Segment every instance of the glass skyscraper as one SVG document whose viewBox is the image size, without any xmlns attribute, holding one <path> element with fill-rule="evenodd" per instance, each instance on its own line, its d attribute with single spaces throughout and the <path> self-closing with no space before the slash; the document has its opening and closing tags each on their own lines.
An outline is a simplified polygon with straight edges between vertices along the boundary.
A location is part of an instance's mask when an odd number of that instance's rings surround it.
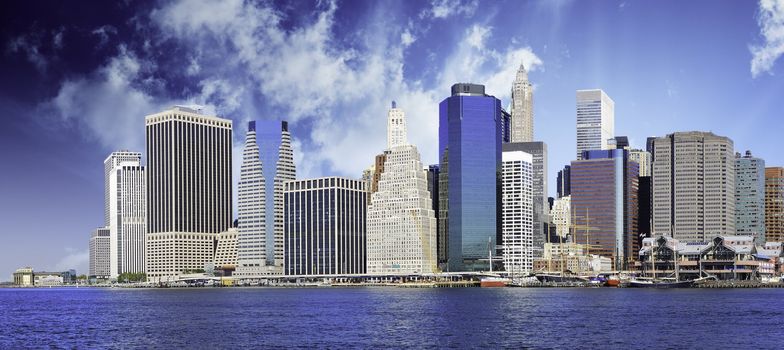
<svg viewBox="0 0 784 350">
<path fill-rule="evenodd" d="M 446 244 L 447 270 L 452 271 L 488 270 L 488 254 L 495 255 L 497 239 L 500 235 L 499 210 L 500 190 L 501 148 L 503 133 L 503 116 L 500 99 L 485 94 L 484 86 L 473 84 L 454 84 L 451 89 L 452 95 L 439 104 L 439 152 L 441 185 L 439 189 L 441 197 L 440 214 L 440 244 Z"/>
</svg>

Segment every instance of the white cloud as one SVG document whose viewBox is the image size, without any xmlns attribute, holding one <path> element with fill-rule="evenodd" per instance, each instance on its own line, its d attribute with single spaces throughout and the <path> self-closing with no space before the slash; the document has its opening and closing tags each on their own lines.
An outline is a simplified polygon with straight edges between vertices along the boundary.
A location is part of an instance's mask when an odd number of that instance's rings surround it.
<svg viewBox="0 0 784 350">
<path fill-rule="evenodd" d="M 472 17 L 478 7 L 478 0 L 472 0 L 464 1 L 460 0 L 431 0 L 430 7 L 424 10 L 420 14 L 420 18 L 432 17 L 433 18 L 444 19 L 456 15 L 463 15 L 467 17 Z"/>
<path fill-rule="evenodd" d="M 282 28 L 283 15 L 264 4 L 234 0 L 196 4 L 191 0 L 182 0 L 167 4 L 151 13 L 151 17 L 164 32 L 164 38 L 178 41 L 192 51 L 184 53 L 182 73 L 192 77 L 205 77 L 196 83 L 198 90 L 192 99 L 222 114 L 229 113 L 235 120 L 235 164 L 241 163 L 239 148 L 244 140 L 244 124 L 240 120 L 276 118 L 290 120 L 298 177 L 333 175 L 359 177 L 362 171 L 385 146 L 386 114 L 392 100 L 396 100 L 408 117 L 409 141 L 419 147 L 424 164 L 437 162 L 438 103 L 449 94 L 449 87 L 456 82 L 486 83 L 488 93 L 502 98 L 508 95 L 515 73 L 521 62 L 530 70 L 537 70 L 543 64 L 530 48 L 513 45 L 501 50 L 489 48 L 486 43 L 492 38 L 492 28 L 479 25 L 470 26 L 455 48 L 444 61 L 432 60 L 440 73 L 434 83 L 426 83 L 411 77 L 404 77 L 405 50 L 416 38 L 417 29 L 410 24 L 403 28 L 395 25 L 381 9 L 370 22 L 380 24 L 361 29 L 359 44 L 347 47 L 338 46 L 334 33 L 336 3 L 325 3 L 310 22 L 294 28 Z M 65 120 L 83 125 L 107 148 L 143 149 L 143 116 L 174 104 L 164 97 L 157 97 L 147 90 L 142 77 L 152 63 L 123 48 L 119 54 L 90 76 L 65 82 L 57 96 L 47 106 L 53 108 Z M 155 52 L 148 47 L 141 52 Z"/>
<path fill-rule="evenodd" d="M 784 52 L 784 0 L 760 0 L 759 5 L 758 24 L 760 28 L 760 33 L 764 39 L 764 45 L 754 45 L 750 47 L 753 57 L 751 61 L 751 71 L 752 77 L 757 77 L 759 74 L 770 71 L 774 64 Z"/>
<path fill-rule="evenodd" d="M 48 66 L 48 60 L 45 55 L 41 52 L 42 48 L 41 37 L 43 33 L 33 32 L 29 34 L 20 36 L 9 41 L 7 49 L 10 53 L 19 53 L 24 54 L 27 60 L 34 65 L 39 72 L 44 73 Z"/>
<path fill-rule="evenodd" d="M 87 249 L 80 251 L 78 251 L 72 248 L 66 248 L 66 255 L 57 262 L 54 267 L 58 271 L 63 271 L 71 269 L 76 269 L 78 274 L 88 274 L 89 265 L 89 252 Z"/>
<path fill-rule="evenodd" d="M 63 83 L 56 97 L 41 106 L 43 110 L 52 112 L 64 121 L 79 126 L 87 137 L 97 139 L 99 143 L 108 149 L 118 149 L 143 150 L 143 116 L 153 113 L 163 105 L 157 100 L 137 87 L 131 85 L 141 70 L 142 62 L 131 52 L 121 45 L 118 55 L 114 57 L 105 65 L 89 76 L 73 80 L 68 80 Z"/>
</svg>

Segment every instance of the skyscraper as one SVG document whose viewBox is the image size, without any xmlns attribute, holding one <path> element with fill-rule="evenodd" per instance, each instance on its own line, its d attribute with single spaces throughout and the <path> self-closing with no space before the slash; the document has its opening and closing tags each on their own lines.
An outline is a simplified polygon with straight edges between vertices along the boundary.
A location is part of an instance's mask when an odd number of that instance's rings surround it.
<svg viewBox="0 0 784 350">
<path fill-rule="evenodd" d="M 765 169 L 765 215 L 766 241 L 771 242 L 784 242 L 784 167 L 770 167 Z"/>
<path fill-rule="evenodd" d="M 416 146 L 408 144 L 404 112 L 393 103 L 393 108 L 389 111 L 388 120 L 404 120 L 397 123 L 388 122 L 388 127 L 396 130 L 388 131 L 388 148 L 383 171 L 378 182 L 378 190 L 372 195 L 367 215 L 367 273 L 431 273 L 437 270 L 437 252 L 436 221 L 432 198 L 428 189 L 428 176 L 423 167 Z"/>
<path fill-rule="evenodd" d="M 534 140 L 533 136 L 534 132 L 533 109 L 533 89 L 531 84 L 528 79 L 528 75 L 523 64 L 521 64 L 516 74 L 511 93 L 512 104 L 511 113 L 511 128 L 510 126 L 511 135 L 510 142 L 531 142 Z"/>
<path fill-rule="evenodd" d="M 549 214 L 548 191 L 547 181 L 548 177 L 547 172 L 548 167 L 547 162 L 547 145 L 543 142 L 523 142 L 521 143 L 509 143 L 503 144 L 503 151 L 522 151 L 532 155 L 533 159 L 533 242 L 534 258 L 542 257 L 544 247 L 549 229 Z"/>
<path fill-rule="evenodd" d="M 759 158 L 753 157 L 750 151 L 746 151 L 745 155 L 741 157 L 740 153 L 736 153 L 735 166 L 735 200 L 736 216 L 735 227 L 737 235 L 749 235 L 754 237 L 754 242 L 759 245 L 764 244 L 765 240 L 765 161 Z"/>
<path fill-rule="evenodd" d="M 597 89 L 592 90 L 577 90 L 576 96 L 577 116 L 577 160 L 582 159 L 582 151 L 593 150 L 605 150 L 609 149 L 608 140 L 614 138 L 614 102 L 603 90 Z"/>
<path fill-rule="evenodd" d="M 101 228 L 97 228 L 92 232 L 89 244 L 89 272 L 88 276 L 100 279 L 106 279 L 110 278 L 110 231 L 108 227 L 103 227 Z"/>
<path fill-rule="evenodd" d="M 564 196 L 554 201 L 553 207 L 550 213 L 552 222 L 556 228 L 556 235 L 560 238 L 564 240 L 568 237 L 566 236 L 571 233 L 572 221 L 571 196 Z"/>
<path fill-rule="evenodd" d="M 361 274 L 366 272 L 366 238 L 367 192 L 363 181 L 337 177 L 320 178 L 290 181 L 284 184 L 284 271 L 288 275 L 321 275 L 344 274 Z"/>
<path fill-rule="evenodd" d="M 558 172 L 557 177 L 557 187 L 558 199 L 570 195 L 570 165 L 566 165 L 563 169 Z"/>
<path fill-rule="evenodd" d="M 623 149 L 597 150 L 584 152 L 582 159 L 571 162 L 571 179 L 572 183 L 571 202 L 576 227 L 586 227 L 586 230 L 575 229 L 575 242 L 590 245 L 590 253 L 612 258 L 615 270 L 627 269 L 630 262 L 636 258 L 639 248 L 637 238 L 638 200 L 638 163 L 629 160 L 629 151 Z"/>
<path fill-rule="evenodd" d="M 236 274 L 240 276 L 247 275 L 257 275 L 266 273 L 267 259 L 266 243 L 267 233 L 267 190 L 266 181 L 263 172 L 256 135 L 256 122 L 252 121 L 248 123 L 248 129 L 243 154 L 243 159 L 240 171 L 240 180 L 238 186 L 238 198 L 237 267 Z M 269 226 L 274 226 L 273 222 L 269 222 Z"/>
<path fill-rule="evenodd" d="M 485 94 L 484 86 L 473 84 L 454 84 L 451 90 L 452 94 L 439 104 L 439 152 L 441 181 L 438 188 L 441 192 L 439 208 L 441 212 L 439 228 L 443 237 L 438 242 L 445 242 L 449 271 L 488 270 L 488 251 L 494 251 L 500 234 L 500 186 L 502 130 L 502 112 L 500 99 Z"/>
<path fill-rule="evenodd" d="M 718 235 L 735 235 L 735 172 L 733 142 L 729 138 L 715 135 L 711 132 L 677 132 L 654 140 L 652 191 L 653 200 L 652 233 L 656 235 L 668 235 L 682 241 L 706 241 Z"/>
<path fill-rule="evenodd" d="M 141 153 L 124 151 L 111 153 L 104 161 L 104 169 L 108 169 L 107 176 L 108 199 L 109 217 L 108 225 L 110 232 L 110 278 L 116 278 L 120 274 L 128 272 L 133 273 L 145 272 L 146 202 L 145 169 L 141 165 Z"/>
<path fill-rule="evenodd" d="M 652 160 L 651 153 L 647 151 L 637 149 L 633 149 L 629 151 L 630 155 L 630 159 L 638 163 L 640 170 L 640 177 L 650 177 L 652 170 Z"/>
<path fill-rule="evenodd" d="M 502 217 L 502 258 L 504 269 L 512 275 L 528 274 L 533 268 L 533 200 L 532 196 L 533 178 L 533 158 L 530 154 L 520 151 L 503 151 L 502 156 L 502 203 L 501 207 Z"/>
<path fill-rule="evenodd" d="M 238 199 L 239 209 L 239 266 L 236 275 L 278 274 L 283 272 L 283 184 L 287 181 L 294 180 L 296 176 L 290 135 L 287 121 L 264 120 L 249 122 L 248 133 L 245 146 Z"/>
<path fill-rule="evenodd" d="M 121 163 L 128 162 L 141 162 L 141 153 L 137 152 L 132 152 L 125 150 L 122 151 L 117 151 L 110 154 L 104 162 L 104 196 L 105 194 L 104 203 L 104 226 L 109 226 L 111 214 L 110 213 L 110 195 L 113 191 L 110 188 L 110 179 L 112 170 L 119 166 Z"/>
<path fill-rule="evenodd" d="M 150 280 L 161 280 L 191 270 L 204 269 L 205 264 L 212 262 L 216 234 L 227 230 L 232 225 L 231 173 L 232 165 L 232 120 L 204 115 L 188 107 L 176 106 L 170 109 L 146 117 L 147 177 L 147 229 L 147 275 Z"/>
</svg>

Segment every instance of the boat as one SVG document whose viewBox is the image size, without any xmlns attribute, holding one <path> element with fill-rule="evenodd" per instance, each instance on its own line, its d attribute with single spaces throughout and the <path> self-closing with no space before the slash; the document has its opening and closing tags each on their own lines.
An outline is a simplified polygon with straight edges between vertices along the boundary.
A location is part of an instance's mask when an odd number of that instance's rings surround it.
<svg viewBox="0 0 784 350">
<path fill-rule="evenodd" d="M 611 287 L 617 287 L 619 286 L 621 282 L 620 278 L 616 275 L 615 275 L 608 277 L 605 283 L 606 286 Z"/>
<path fill-rule="evenodd" d="M 485 277 L 480 280 L 480 287 L 505 287 L 511 283 L 512 282 L 510 279 L 501 277 Z"/>
<path fill-rule="evenodd" d="M 559 273 L 539 273 L 535 275 L 538 280 L 543 283 L 548 282 L 564 283 L 587 282 L 588 280 L 587 278 L 575 275 L 570 275 Z"/>
<path fill-rule="evenodd" d="M 639 277 L 631 279 L 628 283 L 628 287 L 635 288 L 655 288 L 659 289 L 678 288 L 688 288 L 694 286 L 695 280 L 679 281 L 673 278 L 653 278 Z"/>
</svg>

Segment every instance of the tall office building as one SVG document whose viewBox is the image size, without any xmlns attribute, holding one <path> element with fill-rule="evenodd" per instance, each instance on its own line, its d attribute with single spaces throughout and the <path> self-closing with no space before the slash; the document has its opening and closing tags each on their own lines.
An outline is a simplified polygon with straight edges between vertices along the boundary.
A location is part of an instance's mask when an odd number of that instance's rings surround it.
<svg viewBox="0 0 784 350">
<path fill-rule="evenodd" d="M 109 226 L 111 214 L 110 213 L 110 194 L 113 192 L 110 188 L 110 182 L 111 172 L 122 163 L 129 162 L 141 163 L 141 153 L 123 150 L 111 153 L 104 162 L 104 208 L 104 226 Z"/>
<path fill-rule="evenodd" d="M 89 242 L 89 272 L 88 276 L 92 278 L 102 279 L 106 279 L 110 278 L 110 231 L 108 227 L 101 227 L 103 228 L 98 228 L 93 231 Z"/>
<path fill-rule="evenodd" d="M 642 150 L 637 149 L 633 149 L 629 151 L 630 159 L 638 163 L 640 170 L 640 177 L 650 177 L 652 172 L 652 157 L 650 152 Z"/>
<path fill-rule="evenodd" d="M 503 151 L 502 156 L 502 177 L 501 181 L 502 191 L 502 203 L 501 207 L 502 223 L 502 258 L 504 269 L 512 275 L 528 274 L 533 268 L 533 168 L 533 158 L 530 154 L 520 151 Z"/>
<path fill-rule="evenodd" d="M 439 104 L 439 127 L 440 191 L 439 216 L 440 242 L 446 243 L 447 271 L 471 271 L 488 269 L 488 251 L 494 252 L 500 236 L 500 187 L 499 175 L 501 171 L 502 117 L 501 101 L 496 98 L 485 94 L 484 86 L 473 84 L 454 84 L 451 89 L 452 94 Z"/>
<path fill-rule="evenodd" d="M 337 177 L 320 178 L 290 181 L 284 184 L 284 272 L 288 275 L 314 275 L 361 274 L 366 272 L 366 238 L 367 192 L 363 181 Z"/>
<path fill-rule="evenodd" d="M 771 242 L 784 242 L 784 167 L 770 167 L 765 169 L 765 215 L 766 241 Z"/>
<path fill-rule="evenodd" d="M 765 160 L 752 156 L 751 151 L 746 151 L 745 155 L 741 157 L 740 153 L 736 153 L 735 166 L 735 202 L 736 214 L 735 229 L 737 235 L 749 235 L 754 237 L 755 244 L 760 245 L 764 244 L 765 238 Z"/>
<path fill-rule="evenodd" d="M 523 64 L 521 64 L 516 74 L 511 93 L 512 104 L 511 105 L 511 124 L 510 128 L 511 134 L 510 142 L 531 142 L 534 140 L 533 101 L 533 89 L 531 84 L 528 79 L 528 74 Z"/>
<path fill-rule="evenodd" d="M 548 240 L 547 236 L 549 231 L 549 212 L 547 176 L 547 145 L 543 142 L 524 142 L 522 143 L 507 143 L 503 145 L 503 151 L 521 151 L 533 155 L 533 220 L 534 224 L 533 235 L 533 241 L 534 257 L 538 258 L 543 256 L 544 243 Z"/>
<path fill-rule="evenodd" d="M 733 142 L 729 138 L 715 135 L 709 132 L 678 132 L 653 140 L 653 159 L 652 194 L 653 198 L 652 235 L 668 235 L 682 241 L 706 241 L 718 235 L 735 235 L 735 172 Z"/>
<path fill-rule="evenodd" d="M 145 262 L 146 208 L 146 186 L 145 169 L 141 165 L 141 153 L 124 151 L 111 153 L 104 161 L 104 169 L 108 169 L 106 186 L 109 190 L 108 196 L 109 220 L 107 225 L 110 230 L 110 278 L 117 278 L 120 273 L 140 273 L 146 271 Z"/>
<path fill-rule="evenodd" d="M 240 276 L 246 275 L 257 275 L 266 273 L 267 258 L 266 251 L 267 223 L 267 201 L 266 197 L 267 191 L 266 180 L 264 176 L 256 134 L 256 121 L 249 122 L 243 154 L 243 159 L 240 171 L 240 180 L 238 186 L 238 195 L 237 267 L 236 274 Z M 274 226 L 272 221 L 269 226 Z"/>
<path fill-rule="evenodd" d="M 239 264 L 237 275 L 279 274 L 283 272 L 283 184 L 296 178 L 291 139 L 287 121 L 268 120 L 250 121 L 249 124 L 241 171 L 240 190 L 238 195 L 239 215 Z"/>
<path fill-rule="evenodd" d="M 555 226 L 556 230 L 556 236 L 565 241 L 566 237 L 571 233 L 572 221 L 571 196 L 564 196 L 554 201 L 553 207 L 550 213 L 552 222 Z"/>
<path fill-rule="evenodd" d="M 557 177 L 557 187 L 558 199 L 570 195 L 570 165 L 566 165 L 563 169 L 558 172 Z"/>
<path fill-rule="evenodd" d="M 146 116 L 147 178 L 147 230 L 147 277 L 152 280 L 163 280 L 190 270 L 204 269 L 207 264 L 212 262 L 216 234 L 225 231 L 232 226 L 232 190 L 231 186 L 232 152 L 232 120 L 204 115 L 188 107 L 176 106 L 171 109 Z"/>
<path fill-rule="evenodd" d="M 367 216 L 367 273 L 431 273 L 437 270 L 437 254 L 436 221 L 432 198 L 428 189 L 428 175 L 422 164 L 416 147 L 407 142 L 405 122 L 399 123 L 389 122 L 387 126 L 396 130 L 389 132 L 388 147 L 384 168 L 378 183 L 378 190 L 372 195 Z M 405 118 L 404 113 L 393 104 L 388 116 L 388 120 Z"/>
<path fill-rule="evenodd" d="M 439 245 L 438 240 L 438 227 L 439 217 L 438 217 L 440 208 L 439 207 L 439 176 L 440 172 L 438 164 L 434 164 L 427 167 L 427 175 L 428 191 L 430 195 L 432 204 L 431 207 L 433 209 L 436 220 L 436 230 L 437 242 L 436 247 L 440 246 Z M 440 257 L 437 252 L 438 260 Z M 442 263 L 439 259 L 438 263 Z"/>
<path fill-rule="evenodd" d="M 630 161 L 628 151 L 623 149 L 585 151 L 582 159 L 571 163 L 571 178 L 572 184 L 571 203 L 574 214 L 575 230 L 575 242 L 590 245 L 590 253 L 612 258 L 614 269 L 625 270 L 636 257 L 639 247 L 637 238 L 638 200 L 638 163 Z"/>
<path fill-rule="evenodd" d="M 614 138 L 614 102 L 603 90 L 597 89 L 592 90 L 579 90 L 576 92 L 577 128 L 577 160 L 582 159 L 582 151 L 595 150 L 603 150 L 612 149 L 607 141 Z"/>
</svg>

